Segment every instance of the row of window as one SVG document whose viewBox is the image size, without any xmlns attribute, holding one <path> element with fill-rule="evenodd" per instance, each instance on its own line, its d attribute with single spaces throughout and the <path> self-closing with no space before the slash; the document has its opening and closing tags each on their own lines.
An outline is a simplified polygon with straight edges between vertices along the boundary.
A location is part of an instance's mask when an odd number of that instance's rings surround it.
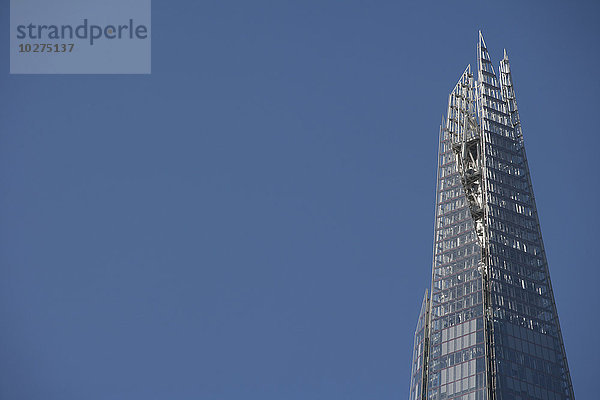
<svg viewBox="0 0 600 400">
<path fill-rule="evenodd" d="M 448 151 L 439 155 L 439 166 L 445 166 L 456 163 L 456 157 L 454 152 L 452 151 Z"/>
<path fill-rule="evenodd" d="M 522 164 L 524 160 L 523 145 L 522 139 L 518 134 L 517 128 L 514 127 L 512 121 L 507 125 L 499 122 L 488 120 L 484 120 L 482 134 L 483 132 L 483 141 L 485 144 L 485 151 L 486 157 L 491 156 L 498 157 L 507 161 L 512 160 L 517 164 Z"/>
<path fill-rule="evenodd" d="M 440 395 L 440 399 L 451 398 L 456 399 L 455 395 L 461 395 L 467 392 L 472 392 L 477 389 L 485 388 L 485 378 L 484 373 L 480 373 L 475 375 L 442 385 L 439 389 Z"/>
<path fill-rule="evenodd" d="M 514 129 L 508 113 L 503 113 L 496 110 L 487 106 L 483 106 L 481 112 L 483 120 L 491 121 L 506 127 L 505 129 L 499 131 L 498 135 L 502 135 L 510 138 L 514 137 Z"/>
<path fill-rule="evenodd" d="M 457 312 L 465 308 L 469 308 L 478 304 L 482 304 L 483 300 L 482 292 L 478 291 L 468 295 L 456 300 L 448 301 L 435 307 L 432 307 L 432 315 L 436 317 L 453 313 Z"/>
<path fill-rule="evenodd" d="M 546 388 L 546 389 L 557 392 L 561 392 L 562 387 L 560 369 L 558 365 L 553 363 L 545 362 L 538 360 L 538 363 L 545 367 L 551 367 L 546 369 L 549 373 L 539 370 L 535 370 L 513 362 L 508 361 L 504 359 L 500 359 L 498 362 L 498 374 L 506 379 L 511 378 L 513 382 L 517 381 Z M 523 357 L 530 360 L 527 361 L 531 361 L 535 358 L 528 356 Z"/>
<path fill-rule="evenodd" d="M 518 325 L 514 325 L 509 323 L 500 323 L 493 329 L 501 334 L 508 335 L 540 345 L 556 348 L 560 346 L 558 340 L 555 336 L 526 327 Z"/>
<path fill-rule="evenodd" d="M 467 321 L 439 331 L 432 332 L 430 336 L 430 341 L 431 345 L 435 345 L 439 344 L 443 341 L 448 341 L 446 340 L 452 339 L 483 329 L 483 320 L 480 318 Z"/>
<path fill-rule="evenodd" d="M 528 240 L 536 244 L 539 240 L 539 230 L 537 229 L 537 225 L 534 218 L 522 218 L 515 223 L 492 216 L 489 226 L 491 230 L 499 231 L 517 238 Z"/>
<path fill-rule="evenodd" d="M 464 192 L 462 187 L 462 183 L 461 185 L 452 187 L 446 190 L 440 191 L 438 193 L 438 202 L 441 203 L 464 196 Z"/>
<path fill-rule="evenodd" d="M 516 237 L 496 230 L 490 229 L 489 232 L 489 238 L 491 242 L 495 242 L 499 245 L 507 246 L 536 256 L 541 254 L 541 247 L 531 243 L 537 242 L 538 235 L 531 233 L 523 232 L 521 237 Z"/>
<path fill-rule="evenodd" d="M 483 343 L 478 344 L 478 345 L 456 352 L 444 355 L 434 359 L 431 359 L 428 365 L 430 373 L 433 374 L 445 368 L 451 367 L 455 365 L 459 365 L 470 360 L 482 360 L 478 362 L 484 363 L 484 347 Z M 435 382 L 439 382 L 439 379 L 434 379 Z"/>
<path fill-rule="evenodd" d="M 442 153 L 453 154 L 452 151 L 452 145 L 453 147 L 452 140 L 453 134 L 445 130 L 444 130 L 441 136 L 442 140 L 440 144 L 439 152 Z"/>
<path fill-rule="evenodd" d="M 525 382 L 519 382 L 509 377 L 511 387 L 508 386 L 502 389 L 498 388 L 499 393 L 502 393 L 503 398 L 518 400 L 567 400 L 570 399 L 563 394 L 546 389 L 548 388 L 529 385 Z"/>
<path fill-rule="evenodd" d="M 490 277 L 492 281 L 496 281 L 502 284 L 506 284 L 529 291 L 531 293 L 539 294 L 543 294 L 547 292 L 547 287 L 545 282 L 534 281 L 527 279 L 521 275 L 510 273 L 505 270 L 492 268 L 490 271 Z"/>
<path fill-rule="evenodd" d="M 440 178 L 444 178 L 452 175 L 457 173 L 457 170 L 456 163 L 450 163 L 452 164 L 448 164 L 445 166 L 440 166 L 439 169 L 439 176 Z"/>
<path fill-rule="evenodd" d="M 448 202 L 439 204 L 438 207 L 438 216 L 443 214 L 450 213 L 463 207 L 465 207 L 466 203 L 466 199 L 464 197 L 460 197 L 453 201 Z"/>
<path fill-rule="evenodd" d="M 481 123 L 481 126 L 484 137 L 486 143 L 490 143 L 490 139 L 494 136 L 500 139 L 504 139 L 508 142 L 503 142 L 504 146 L 499 146 L 502 148 L 513 150 L 519 149 L 512 143 L 515 137 L 514 134 L 514 126 L 510 123 L 505 123 L 488 119 L 484 119 Z"/>
<path fill-rule="evenodd" d="M 459 299 L 465 296 L 480 290 L 482 289 L 482 279 L 474 279 L 461 284 L 457 285 L 453 287 L 434 293 L 432 297 L 432 303 L 437 304 L 442 303 L 451 300 Z"/>
<path fill-rule="evenodd" d="M 442 266 L 434 268 L 434 280 L 439 280 L 446 277 L 456 274 L 466 269 L 477 267 L 479 262 L 479 257 L 471 257 L 465 259 L 454 262 L 450 264 L 445 264 Z"/>
<path fill-rule="evenodd" d="M 481 124 L 482 126 L 485 142 L 489 144 L 486 147 L 486 155 L 492 149 L 494 148 L 520 154 L 522 150 L 523 146 L 521 142 L 514 134 L 514 129 L 511 124 L 509 125 L 490 120 L 484 120 Z"/>
<path fill-rule="evenodd" d="M 488 85 L 481 85 L 478 87 L 478 91 L 484 99 L 485 98 L 495 100 L 502 99 L 500 88 L 487 86 Z"/>
<path fill-rule="evenodd" d="M 514 178 L 509 182 L 503 179 L 502 181 L 488 180 L 486 182 L 487 188 L 487 192 L 498 198 L 510 199 L 510 200 L 521 203 L 524 205 L 531 206 L 531 199 L 528 181 L 524 178 L 524 173 L 521 178 Z M 511 182 L 517 184 L 517 186 L 511 186 Z M 498 171 L 502 173 L 506 171 Z"/>
<path fill-rule="evenodd" d="M 486 150 L 486 158 L 493 157 L 503 160 L 511 164 L 518 165 L 524 165 L 524 159 L 521 152 L 520 147 L 513 146 L 509 149 L 497 146 L 493 146 L 488 144 L 485 148 Z M 495 126 L 496 129 L 500 129 L 499 127 Z"/>
<path fill-rule="evenodd" d="M 470 231 L 463 234 L 437 243 L 435 246 L 443 251 L 447 251 L 476 241 L 476 235 L 474 231 Z"/>
<path fill-rule="evenodd" d="M 553 336 L 557 336 L 557 329 L 553 322 L 543 321 L 537 318 L 530 316 L 526 316 L 515 311 L 502 308 L 494 309 L 494 318 L 502 323 L 507 322 L 517 325 L 525 326 L 533 330 L 538 331 L 544 334 L 548 334 Z"/>
<path fill-rule="evenodd" d="M 503 198 L 490 193 L 488 204 L 497 206 L 502 209 L 518 214 L 520 218 L 533 216 L 533 211 L 532 207 L 520 203 L 514 200 Z"/>
<path fill-rule="evenodd" d="M 526 173 L 523 166 L 515 165 L 508 164 L 507 162 L 501 161 L 495 158 L 491 157 L 486 160 L 486 170 L 492 169 L 502 173 L 516 178 L 517 179 L 522 178 L 524 183 L 526 181 L 524 178 Z M 522 193 L 527 186 L 523 186 L 523 184 L 520 184 L 516 187 L 508 185 L 504 186 L 505 191 L 499 190 L 494 192 L 502 195 L 507 197 L 511 197 L 514 195 L 513 192 L 518 193 Z M 495 183 L 506 183 L 506 179 L 501 176 L 501 181 Z"/>
<path fill-rule="evenodd" d="M 501 267 L 503 265 L 502 261 L 504 260 L 504 264 L 511 264 L 518 263 L 524 266 L 528 266 L 541 268 L 545 264 L 543 254 L 536 254 L 526 253 L 514 248 L 509 247 L 494 243 L 490 243 L 490 252 L 492 256 L 498 258 L 492 258 L 493 264 Z M 526 276 L 526 273 L 522 274 Z M 507 269 L 511 268 L 504 268 Z"/>
<path fill-rule="evenodd" d="M 477 389 L 477 390 L 466 393 L 457 394 L 457 393 L 450 394 L 446 393 L 432 393 L 428 399 L 433 400 L 486 400 L 487 396 L 486 389 Z"/>
<path fill-rule="evenodd" d="M 515 211 L 509 210 L 493 204 L 489 206 L 490 226 L 493 227 L 497 227 L 501 224 L 509 224 L 534 231 L 538 231 L 536 219 L 533 216 L 526 218 L 523 215 L 519 214 Z"/>
<path fill-rule="evenodd" d="M 450 188 L 460 188 L 461 191 L 462 189 L 462 185 L 460 177 L 457 172 L 457 174 L 445 177 L 446 178 L 440 179 L 439 179 L 438 183 L 438 187 L 437 189 L 438 193 L 443 190 L 446 190 Z"/>
<path fill-rule="evenodd" d="M 481 279 L 481 273 L 476 269 L 470 269 L 458 273 L 454 275 L 437 280 L 433 280 L 433 288 L 438 291 L 454 287 L 466 282 L 476 279 Z"/>
<path fill-rule="evenodd" d="M 552 314 L 549 310 L 538 307 L 531 304 L 524 303 L 493 293 L 492 296 L 492 304 L 500 310 L 512 311 L 528 318 L 534 318 L 546 322 L 552 322 Z"/>
<path fill-rule="evenodd" d="M 436 331 L 444 329 L 466 321 L 480 317 L 483 315 L 483 307 L 481 304 L 467 309 L 464 309 L 455 313 L 437 317 L 433 318 L 431 325 L 432 331 Z"/>
<path fill-rule="evenodd" d="M 465 378 L 472 377 L 478 373 L 485 372 L 485 361 L 484 357 L 479 359 L 475 359 L 444 369 L 439 372 L 441 378 L 440 382 L 442 386 L 452 382 L 459 381 Z M 476 386 L 473 385 L 469 388 L 473 388 Z"/>
<path fill-rule="evenodd" d="M 430 384 L 435 385 L 439 385 L 439 372 L 443 369 L 479 358 L 485 355 L 484 351 L 485 345 L 482 341 L 469 347 L 452 352 L 442 353 L 442 345 L 432 345 L 430 349 L 430 361 L 429 368 L 430 372 L 429 376 L 432 380 Z"/>
<path fill-rule="evenodd" d="M 448 240 L 462 236 L 466 235 L 464 234 L 474 233 L 472 219 L 467 219 L 459 223 L 456 223 L 442 229 L 439 226 L 435 236 L 436 243 L 442 242 L 444 239 Z"/>
<path fill-rule="evenodd" d="M 547 347 L 508 335 L 503 337 L 498 337 L 496 343 L 496 347 L 501 355 L 505 358 L 530 368 L 542 371 L 549 374 L 553 373 L 550 368 L 552 363 L 557 363 L 559 360 L 559 356 L 554 347 Z M 554 344 L 552 339 L 546 341 L 553 346 Z"/>
<path fill-rule="evenodd" d="M 534 259 L 538 260 L 543 259 L 543 254 L 539 251 L 528 253 L 522 251 L 516 248 L 507 246 L 494 242 L 490 242 L 490 253 L 494 255 L 502 258 L 508 260 L 508 263 L 519 262 L 525 266 L 530 265 L 537 263 L 539 264 L 539 261 L 530 261 Z"/>
<path fill-rule="evenodd" d="M 438 229 L 449 226 L 450 227 L 457 225 L 464 222 L 468 223 L 472 228 L 472 219 L 468 208 L 466 207 L 451 213 L 437 216 L 436 227 Z"/>
<path fill-rule="evenodd" d="M 512 258 L 508 259 L 499 255 L 493 255 L 491 258 L 491 268 L 505 270 L 505 272 L 516 274 L 524 277 L 535 282 L 541 283 L 546 281 L 545 269 L 543 267 L 544 264 L 541 256 L 533 256 L 520 252 L 523 254 L 532 257 L 521 257 L 522 261 Z"/>
<path fill-rule="evenodd" d="M 455 249 L 440 254 L 436 248 L 436 260 L 435 258 L 436 265 L 442 265 L 451 263 L 459 261 L 467 257 L 476 256 L 479 261 L 481 255 L 479 243 L 475 242 L 474 243 Z"/>
<path fill-rule="evenodd" d="M 482 86 L 488 85 L 492 87 L 490 89 L 494 90 L 495 89 L 499 89 L 497 82 L 497 81 L 494 75 L 491 75 L 483 74 L 481 78 L 481 83 L 485 84 Z"/>
<path fill-rule="evenodd" d="M 492 88 L 488 86 L 482 86 L 480 89 L 480 93 L 483 95 L 495 98 L 501 98 L 501 95 L 500 90 Z"/>
<path fill-rule="evenodd" d="M 495 281 L 491 281 L 492 293 L 496 296 L 511 299 L 525 303 L 534 305 L 544 310 L 551 310 L 551 300 L 547 297 L 548 293 L 546 292 L 542 295 L 527 290 L 523 290 L 521 287 L 517 287 L 503 282 Z"/>
<path fill-rule="evenodd" d="M 451 339 L 441 344 L 442 351 L 442 355 L 453 353 L 460 350 L 468 348 L 476 344 L 484 342 L 484 337 L 483 330 L 473 332 L 454 339 Z"/>
<path fill-rule="evenodd" d="M 495 112 L 499 114 L 508 114 L 507 106 L 503 99 L 496 97 L 485 95 L 483 95 L 481 99 L 481 104 L 490 110 L 490 112 Z"/>
<path fill-rule="evenodd" d="M 522 176 L 517 176 L 508 174 L 500 170 L 492 168 L 486 168 L 485 171 L 486 180 L 486 184 L 495 183 L 499 185 L 503 185 L 510 190 L 521 192 L 529 192 L 529 185 L 527 180 L 524 175 Z M 490 193 L 494 193 L 492 190 Z"/>
</svg>

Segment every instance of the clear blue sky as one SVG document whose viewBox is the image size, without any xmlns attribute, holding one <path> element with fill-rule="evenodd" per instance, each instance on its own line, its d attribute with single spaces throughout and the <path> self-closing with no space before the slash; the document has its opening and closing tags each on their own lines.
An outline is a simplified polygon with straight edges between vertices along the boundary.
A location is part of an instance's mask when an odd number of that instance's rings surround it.
<svg viewBox="0 0 600 400">
<path fill-rule="evenodd" d="M 399 399 L 407 397 L 413 332 L 424 289 L 430 284 L 438 125 L 449 93 L 467 63 L 475 63 L 477 31 L 482 28 L 496 66 L 505 46 L 509 51 L 544 238 L 576 395 L 580 400 L 597 396 L 600 264 L 598 260 L 598 139 L 600 6 L 594 2 L 401 2 L 313 1 L 293 2 L 153 1 L 151 76 L 20 76 L 8 74 L 8 0 L 0 6 L 3 35 L 0 45 L 0 398 L 13 400 L 222 399 Z"/>
</svg>

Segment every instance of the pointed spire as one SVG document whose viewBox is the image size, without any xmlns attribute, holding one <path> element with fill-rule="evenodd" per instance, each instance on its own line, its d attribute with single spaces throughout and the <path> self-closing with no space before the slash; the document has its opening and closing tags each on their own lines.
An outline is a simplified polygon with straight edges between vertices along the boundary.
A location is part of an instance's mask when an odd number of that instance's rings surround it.
<svg viewBox="0 0 600 400">
<path fill-rule="evenodd" d="M 460 90 L 461 85 L 467 84 L 470 82 L 471 72 L 471 66 L 469 63 L 461 75 L 451 94 L 457 92 L 455 91 Z"/>
<path fill-rule="evenodd" d="M 506 101 L 511 123 L 515 129 L 515 135 L 522 141 L 522 135 L 519 116 L 516 99 L 508 56 L 505 49 L 503 61 L 501 60 L 499 68 L 500 86 L 503 99 Z"/>
<path fill-rule="evenodd" d="M 487 47 L 484 40 L 481 30 L 478 31 L 479 35 L 479 46 L 480 46 L 486 49 Z"/>
<path fill-rule="evenodd" d="M 502 60 L 500 61 L 499 72 L 501 84 L 506 84 L 505 80 L 506 76 L 503 75 L 507 74 L 510 75 L 510 65 L 507 52 L 505 48 L 504 51 L 504 56 Z"/>
<path fill-rule="evenodd" d="M 478 78 L 479 82 L 485 83 L 495 87 L 497 86 L 496 77 L 491 61 L 483 36 L 482 32 L 479 30 L 479 39 L 477 47 L 478 61 Z"/>
<path fill-rule="evenodd" d="M 490 61 L 489 53 L 488 53 L 486 44 L 481 31 L 480 29 L 479 33 L 478 50 L 478 54 L 482 59 L 482 56 L 485 60 Z"/>
</svg>

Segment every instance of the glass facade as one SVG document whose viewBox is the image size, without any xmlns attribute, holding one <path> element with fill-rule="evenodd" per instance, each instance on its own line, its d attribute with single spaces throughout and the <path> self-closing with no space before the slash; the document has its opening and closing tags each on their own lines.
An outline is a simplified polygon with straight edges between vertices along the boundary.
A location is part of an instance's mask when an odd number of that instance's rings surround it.
<svg viewBox="0 0 600 400">
<path fill-rule="evenodd" d="M 429 331 L 428 325 L 429 319 L 429 298 L 427 290 L 423 300 L 415 334 L 413 356 L 413 362 L 411 372 L 411 386 L 410 399 L 413 400 L 422 398 L 423 389 L 425 386 L 425 375 L 424 373 L 427 369 L 426 363 L 428 359 L 427 355 L 428 349 L 428 336 L 426 336 Z"/>
<path fill-rule="evenodd" d="M 504 399 L 570 399 L 574 398 L 542 241 L 508 59 L 506 52 L 499 69 L 500 79 L 496 76 L 481 33 L 478 48 L 478 81 L 474 79 L 469 65 L 449 96 L 447 116 L 440 130 L 434 248 L 431 294 L 426 293 L 415 334 L 410 399 L 459 399 L 463 400 Z"/>
</svg>

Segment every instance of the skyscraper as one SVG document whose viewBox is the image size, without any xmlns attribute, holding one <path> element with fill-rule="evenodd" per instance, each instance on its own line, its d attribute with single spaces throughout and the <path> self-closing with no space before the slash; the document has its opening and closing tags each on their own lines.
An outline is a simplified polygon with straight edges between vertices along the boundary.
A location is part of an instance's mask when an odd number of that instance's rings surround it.
<svg viewBox="0 0 600 400">
<path fill-rule="evenodd" d="M 505 51 L 496 76 L 481 31 L 477 48 L 478 69 L 475 81 L 469 64 L 450 94 L 447 114 L 440 128 L 432 278 L 431 290 L 425 292 L 415 334 L 409 399 L 514 400 L 534 399 L 573 400 L 574 396 L 542 239 L 530 176 L 508 56 Z"/>
</svg>

